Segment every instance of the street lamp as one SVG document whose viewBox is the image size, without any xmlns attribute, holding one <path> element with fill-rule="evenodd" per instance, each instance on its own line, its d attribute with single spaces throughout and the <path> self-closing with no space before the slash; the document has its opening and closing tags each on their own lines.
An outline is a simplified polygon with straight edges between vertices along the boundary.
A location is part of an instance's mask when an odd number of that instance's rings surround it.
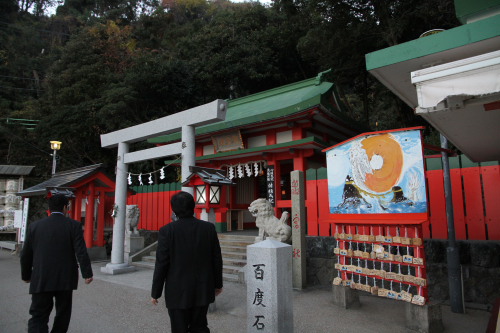
<svg viewBox="0 0 500 333">
<path fill-rule="evenodd" d="M 52 151 L 53 149 L 53 155 L 52 153 L 53 158 L 52 169 L 52 175 L 54 175 L 56 171 L 56 156 L 57 150 L 60 150 L 62 142 L 58 141 L 50 141 L 51 147 Z"/>
</svg>

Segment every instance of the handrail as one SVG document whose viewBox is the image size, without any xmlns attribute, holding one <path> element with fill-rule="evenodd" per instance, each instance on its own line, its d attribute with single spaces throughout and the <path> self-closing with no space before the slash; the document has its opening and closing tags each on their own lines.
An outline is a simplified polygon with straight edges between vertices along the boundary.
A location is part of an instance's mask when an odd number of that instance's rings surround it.
<svg viewBox="0 0 500 333">
<path fill-rule="evenodd" d="M 158 241 L 156 241 L 143 249 L 129 256 L 128 264 L 132 264 L 132 262 L 137 261 L 141 261 L 143 257 L 153 250 L 156 250 L 158 243 Z"/>
</svg>

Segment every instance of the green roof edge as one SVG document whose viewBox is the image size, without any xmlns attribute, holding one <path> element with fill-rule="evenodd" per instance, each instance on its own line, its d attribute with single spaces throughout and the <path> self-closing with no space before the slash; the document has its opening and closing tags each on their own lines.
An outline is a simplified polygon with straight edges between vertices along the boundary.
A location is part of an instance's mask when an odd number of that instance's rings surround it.
<svg viewBox="0 0 500 333">
<path fill-rule="evenodd" d="M 343 111 L 344 105 L 338 105 L 338 111 L 327 102 L 324 97 L 328 92 L 332 91 L 337 95 L 335 84 L 324 80 L 324 76 L 332 70 L 328 70 L 318 74 L 316 77 L 285 85 L 247 96 L 232 100 L 228 100 L 228 109 L 243 104 L 250 103 L 273 96 L 310 86 L 318 86 L 322 84 L 327 84 L 329 85 L 325 92 L 317 95 L 293 105 L 256 115 L 251 116 L 230 121 L 223 121 L 216 123 L 199 127 L 195 129 L 195 135 L 201 135 L 243 126 L 290 115 L 322 105 L 327 108 L 330 113 L 343 121 L 348 123 L 354 128 L 361 128 L 363 126 L 347 116 Z M 147 140 L 149 143 L 154 144 L 174 142 L 181 139 L 181 132 L 155 137 Z"/>
<path fill-rule="evenodd" d="M 202 126 L 195 129 L 195 136 L 216 132 L 222 130 L 238 127 L 271 119 L 274 119 L 290 115 L 292 111 L 297 111 L 295 113 L 321 105 L 321 95 L 317 95 L 309 99 L 288 107 L 283 108 L 261 114 L 239 119 L 232 121 L 223 121 L 209 125 Z M 177 132 L 169 135 L 160 136 L 146 140 L 151 144 L 161 143 L 166 143 L 181 140 L 181 132 Z"/>
<path fill-rule="evenodd" d="M 275 149 L 283 148 L 288 147 L 293 145 L 313 143 L 316 143 L 320 145 L 327 146 L 327 144 L 321 140 L 315 137 L 308 137 L 303 139 L 292 141 L 282 143 L 273 145 L 268 145 L 257 147 L 224 152 L 202 156 L 196 158 L 197 161 L 208 160 L 217 158 L 230 156 L 244 154 L 253 153 L 262 151 L 263 152 Z"/>
<path fill-rule="evenodd" d="M 496 15 L 491 17 L 444 31 L 439 33 L 407 42 L 370 53 L 365 55 L 366 63 L 366 67 L 368 71 L 401 62 L 448 50 L 495 37 L 500 36 L 500 15 Z"/>
<path fill-rule="evenodd" d="M 247 103 L 252 102 L 263 99 L 279 94 L 293 90 L 295 90 L 309 86 L 314 85 L 319 85 L 324 82 L 324 74 L 330 72 L 330 70 L 320 73 L 315 77 L 292 83 L 277 87 L 267 90 L 232 100 L 228 100 L 229 107 Z"/>
</svg>

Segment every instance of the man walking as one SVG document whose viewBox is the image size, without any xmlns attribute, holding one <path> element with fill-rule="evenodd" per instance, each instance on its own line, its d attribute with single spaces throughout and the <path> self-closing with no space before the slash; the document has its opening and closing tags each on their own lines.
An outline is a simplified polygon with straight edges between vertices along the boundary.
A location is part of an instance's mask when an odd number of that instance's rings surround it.
<svg viewBox="0 0 500 333">
<path fill-rule="evenodd" d="M 207 311 L 209 306 L 222 291 L 222 259 L 220 245 L 214 225 L 208 222 L 199 220 L 193 217 L 195 204 L 193 196 L 186 192 L 179 192 L 172 197 L 170 206 L 179 219 L 160 228 L 151 295 L 153 304 L 156 305 L 164 287 L 166 306 L 170 317 L 172 333 L 208 333 Z"/>
<path fill-rule="evenodd" d="M 29 292 L 32 296 L 32 301 L 30 309 L 31 318 L 28 322 L 28 332 L 48 332 L 48 323 L 55 299 L 56 313 L 51 333 L 68 332 L 72 309 L 72 291 L 77 289 L 78 279 L 78 262 L 86 285 L 93 281 L 93 274 L 82 231 L 80 224 L 76 221 L 66 217 L 69 201 L 64 195 L 55 195 L 49 198 L 49 206 L 50 216 L 32 223 L 28 227 L 26 239 L 21 255 L 21 270 L 22 280 L 30 284 Z"/>
</svg>

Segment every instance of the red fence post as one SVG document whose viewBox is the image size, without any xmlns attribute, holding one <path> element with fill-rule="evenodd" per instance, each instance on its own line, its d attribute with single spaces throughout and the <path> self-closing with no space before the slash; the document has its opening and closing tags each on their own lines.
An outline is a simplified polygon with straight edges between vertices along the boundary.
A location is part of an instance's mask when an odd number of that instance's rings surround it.
<svg viewBox="0 0 500 333">
<path fill-rule="evenodd" d="M 424 238 L 445 239 L 448 238 L 445 197 L 444 193 L 443 172 L 442 170 L 429 170 L 426 172 L 429 197 L 429 208 L 430 234 L 428 234 L 426 228 L 423 228 Z"/>
<path fill-rule="evenodd" d="M 307 223 L 307 234 L 310 236 L 318 236 L 319 232 L 318 223 L 318 201 L 317 184 L 316 169 L 310 169 L 306 171 L 306 201 Z"/>
<path fill-rule="evenodd" d="M 481 172 L 483 183 L 486 215 L 485 217 L 488 230 L 488 240 L 500 240 L 500 165 L 495 165 L 493 166 L 485 166 L 481 167 Z"/>
<path fill-rule="evenodd" d="M 462 170 L 459 168 L 450 169 L 450 176 L 452 188 L 452 194 L 454 213 L 455 235 L 457 240 L 467 240 L 467 231 L 465 219 L 464 204 L 464 195 L 462 187 Z M 452 158 L 450 158 L 450 166 L 452 163 Z"/>
<path fill-rule="evenodd" d="M 318 168 L 317 171 L 317 193 L 318 199 L 317 203 L 318 211 L 319 236 L 331 236 L 331 225 L 329 221 L 328 221 L 330 213 L 329 204 L 328 185 L 327 172 L 327 168 Z"/>
<path fill-rule="evenodd" d="M 481 182 L 480 175 L 480 171 L 479 167 L 462 168 L 464 195 L 465 193 L 465 203 L 466 219 L 468 235 L 468 240 L 486 240 L 486 230 L 484 218 L 484 210 L 483 206 Z"/>
</svg>

